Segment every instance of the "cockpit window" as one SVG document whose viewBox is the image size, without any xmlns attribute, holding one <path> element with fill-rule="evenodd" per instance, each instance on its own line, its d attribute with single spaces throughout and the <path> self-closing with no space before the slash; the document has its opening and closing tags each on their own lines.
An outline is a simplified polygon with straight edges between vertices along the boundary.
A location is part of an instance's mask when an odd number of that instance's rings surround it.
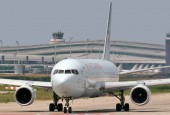
<svg viewBox="0 0 170 115">
<path fill-rule="evenodd" d="M 58 69 L 54 71 L 53 74 L 53 75 L 58 74 L 65 74 L 63 73 L 68 74 L 73 74 L 78 75 L 79 74 L 77 70 L 75 69 L 67 70 L 63 71 L 65 70 L 60 70 Z"/>
<path fill-rule="evenodd" d="M 70 71 L 72 72 L 72 73 L 77 75 L 78 73 L 78 71 L 74 69 Z"/>
<path fill-rule="evenodd" d="M 54 76 L 56 74 L 58 70 L 55 70 L 53 73 Z"/>
<path fill-rule="evenodd" d="M 65 70 L 65 74 L 73 74 L 78 75 L 78 71 L 74 69 L 70 69 L 72 70 Z"/>
<path fill-rule="evenodd" d="M 64 70 L 58 70 L 58 69 L 54 71 L 53 74 L 63 74 L 64 72 Z"/>
<path fill-rule="evenodd" d="M 71 70 L 65 70 L 65 74 L 71 74 Z"/>
<path fill-rule="evenodd" d="M 64 70 L 58 70 L 59 75 L 60 74 L 63 74 L 64 72 Z"/>
</svg>

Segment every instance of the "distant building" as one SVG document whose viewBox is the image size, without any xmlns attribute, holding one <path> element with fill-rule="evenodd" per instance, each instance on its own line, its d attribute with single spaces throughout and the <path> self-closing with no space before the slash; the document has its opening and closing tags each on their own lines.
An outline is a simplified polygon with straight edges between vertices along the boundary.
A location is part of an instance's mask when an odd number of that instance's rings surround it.
<svg viewBox="0 0 170 115">
<path fill-rule="evenodd" d="M 50 40 L 50 44 L 54 44 L 60 42 L 65 42 L 64 38 L 63 40 L 64 33 L 62 32 L 55 32 L 51 35 L 54 37 Z"/>
<path fill-rule="evenodd" d="M 166 62 L 166 66 L 167 64 L 169 67 L 170 63 L 170 33 L 167 33 L 166 36 L 166 44 L 165 42 L 166 46 L 165 45 L 166 49 L 166 58 L 165 56 L 166 60 L 165 58 Z"/>
</svg>

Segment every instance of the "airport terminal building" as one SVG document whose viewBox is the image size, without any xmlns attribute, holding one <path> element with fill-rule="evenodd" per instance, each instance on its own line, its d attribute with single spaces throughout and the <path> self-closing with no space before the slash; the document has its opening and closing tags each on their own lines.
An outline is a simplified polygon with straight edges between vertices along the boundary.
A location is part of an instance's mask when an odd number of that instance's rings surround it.
<svg viewBox="0 0 170 115">
<path fill-rule="evenodd" d="M 51 39 L 49 44 L 34 45 L 26 46 L 13 46 L 11 47 L 7 46 L 1 47 L 1 61 L 0 59 L 1 66 L 5 66 L 9 64 L 12 65 L 18 64 L 31 65 L 40 65 L 44 67 L 44 66 L 48 65 L 52 66 L 59 61 L 63 59 L 69 58 L 73 58 L 77 59 L 84 58 L 95 59 L 93 58 L 100 59 L 102 58 L 103 49 L 104 45 L 104 40 L 90 40 L 74 41 L 66 42 L 62 39 L 63 33 L 61 32 L 59 33 L 53 33 L 53 39 L 52 41 Z M 119 41 L 111 41 L 111 49 L 110 56 L 111 61 L 117 65 L 118 67 L 121 63 L 122 64 L 124 69 L 128 69 L 132 68 L 135 64 L 137 64 L 145 66 L 147 65 L 152 66 L 152 65 L 156 66 L 165 65 L 166 61 L 166 46 L 161 44 L 152 44 L 135 42 Z M 168 40 L 170 34 L 167 34 L 167 36 L 166 43 L 169 44 Z M 54 34 L 62 34 L 62 36 L 58 36 L 60 40 L 57 40 L 57 35 Z M 53 42 L 56 41 L 58 42 Z"/>
</svg>

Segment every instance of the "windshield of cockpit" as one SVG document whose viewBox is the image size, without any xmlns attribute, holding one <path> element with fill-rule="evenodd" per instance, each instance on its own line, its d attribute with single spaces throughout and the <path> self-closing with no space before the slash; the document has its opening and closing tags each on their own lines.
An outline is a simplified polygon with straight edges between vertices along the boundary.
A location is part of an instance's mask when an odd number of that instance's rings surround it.
<svg viewBox="0 0 170 115">
<path fill-rule="evenodd" d="M 77 70 L 75 69 L 70 69 L 66 70 L 56 69 L 53 73 L 53 75 L 58 74 L 73 74 L 78 75 L 79 74 Z"/>
</svg>

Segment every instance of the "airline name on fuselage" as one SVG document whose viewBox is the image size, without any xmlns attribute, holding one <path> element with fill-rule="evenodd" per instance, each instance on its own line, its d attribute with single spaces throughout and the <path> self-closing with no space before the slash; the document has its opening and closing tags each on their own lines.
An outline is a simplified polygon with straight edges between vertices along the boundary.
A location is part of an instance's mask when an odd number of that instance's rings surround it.
<svg viewBox="0 0 170 115">
<path fill-rule="evenodd" d="M 103 69 L 101 65 L 98 63 L 86 63 L 85 66 L 89 69 Z"/>
</svg>

